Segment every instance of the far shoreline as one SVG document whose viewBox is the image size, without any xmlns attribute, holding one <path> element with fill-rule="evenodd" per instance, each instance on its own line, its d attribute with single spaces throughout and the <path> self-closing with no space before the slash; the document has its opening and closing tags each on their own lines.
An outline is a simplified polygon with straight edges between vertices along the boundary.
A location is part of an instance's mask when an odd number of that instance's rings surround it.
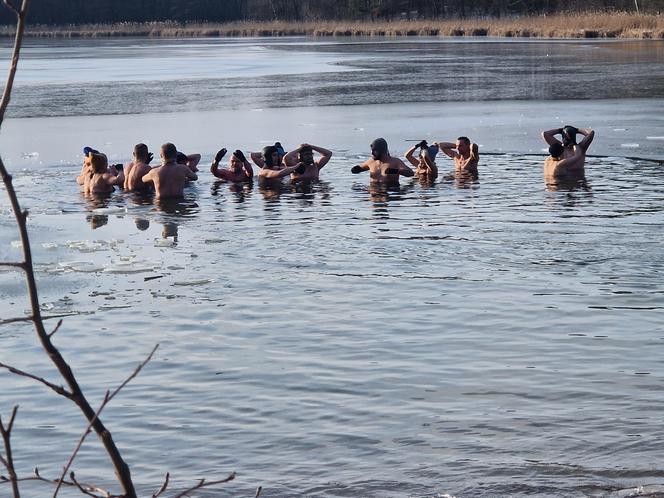
<svg viewBox="0 0 664 498">
<path fill-rule="evenodd" d="M 485 37 L 510 38 L 585 39 L 664 39 L 664 15 L 642 14 L 623 12 L 595 12 L 575 13 L 571 12 L 562 14 L 503 18 L 471 18 L 463 19 L 380 21 L 316 21 L 298 22 L 288 21 L 256 22 L 246 21 L 229 23 L 169 22 L 127 23 L 59 26 L 27 25 L 25 37 L 38 38 L 99 38 L 122 37 L 185 38 L 310 36 L 315 37 L 349 37 L 353 36 L 374 37 Z M 13 37 L 15 32 L 13 26 L 0 26 L 0 37 Z"/>
</svg>

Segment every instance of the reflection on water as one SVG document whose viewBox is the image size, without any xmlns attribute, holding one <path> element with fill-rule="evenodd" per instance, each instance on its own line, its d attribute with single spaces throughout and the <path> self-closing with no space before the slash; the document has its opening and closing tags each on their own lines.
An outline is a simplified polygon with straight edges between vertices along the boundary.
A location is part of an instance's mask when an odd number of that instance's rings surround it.
<svg viewBox="0 0 664 498">
<path fill-rule="evenodd" d="M 378 185 L 348 173 L 347 160 L 333 158 L 322 181 L 308 184 L 223 184 L 204 174 L 182 200 L 165 202 L 116 191 L 104 200 L 82 198 L 72 180 L 76 167 L 50 178 L 27 169 L 14 177 L 31 215 L 30 227 L 45 314 L 69 313 L 59 336 L 94 397 L 120 382 L 156 341 L 162 344 L 158 355 L 115 407 L 109 405 L 107 421 L 126 450 L 140 489 L 151 490 L 164 468 L 177 469 L 184 481 L 210 463 L 210 474 L 238 471 L 238 480 L 213 496 L 247 496 L 259 483 L 267 496 L 508 496 L 603 496 L 640 485 L 655 491 L 664 478 L 643 463 L 661 461 L 662 370 L 661 366 L 664 256 L 661 250 L 661 224 L 664 207 L 664 174 L 656 165 L 626 160 L 589 158 L 586 173 L 590 181 L 552 188 L 544 185 L 541 157 L 495 156 L 480 165 L 482 182 L 454 177 L 423 185 L 416 179 L 403 179 L 400 186 Z M 21 470 L 42 462 L 59 469 L 79 433 L 71 428 L 72 412 L 49 409 L 49 394 L 7 376 L 4 381 L 0 411 L 7 412 L 9 403 L 21 403 L 22 448 L 16 457 Z M 4 349 L 18 365 L 41 365 L 43 360 L 26 328 L 2 337 Z M 23 284 L 14 271 L 0 273 L 1 316 L 21 316 Z M 0 236 L 3 261 L 18 257 L 10 211 L 1 209 Z M 78 462 L 80 473 L 104 476 L 105 461 L 89 454 Z"/>
</svg>

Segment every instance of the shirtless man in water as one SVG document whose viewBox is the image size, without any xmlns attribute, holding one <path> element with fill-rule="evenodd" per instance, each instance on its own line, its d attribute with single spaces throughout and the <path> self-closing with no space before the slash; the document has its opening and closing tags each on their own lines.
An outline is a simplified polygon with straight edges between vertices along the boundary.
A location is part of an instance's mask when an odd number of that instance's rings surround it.
<svg viewBox="0 0 664 498">
<path fill-rule="evenodd" d="M 394 157 L 390 156 L 386 140 L 382 138 L 378 138 L 370 144 L 372 158 L 359 165 L 354 166 L 350 171 L 354 174 L 358 174 L 364 171 L 369 171 L 371 180 L 375 182 L 390 183 L 398 184 L 400 176 L 410 177 L 414 176 L 414 172 L 399 159 Z"/>
<path fill-rule="evenodd" d="M 210 170 L 213 175 L 218 178 L 230 182 L 242 182 L 251 181 L 253 177 L 253 170 L 250 164 L 247 160 L 243 152 L 239 149 L 232 153 L 229 163 L 228 169 L 223 168 L 219 169 L 219 163 L 226 153 L 228 151 L 224 148 L 218 151 L 212 163 Z"/>
<path fill-rule="evenodd" d="M 268 182 L 274 180 L 278 180 L 295 172 L 302 175 L 306 170 L 306 166 L 302 164 L 297 164 L 293 166 L 282 167 L 280 154 L 276 146 L 266 146 L 261 153 L 261 160 L 263 164 L 258 174 L 258 178 L 264 182 Z"/>
<path fill-rule="evenodd" d="M 293 164 L 297 165 L 301 164 L 305 166 L 305 171 L 301 174 L 296 171 L 291 174 L 291 180 L 318 180 L 320 171 L 329 161 L 332 155 L 332 152 L 324 148 L 304 143 L 297 148 L 286 155 L 283 160 L 285 164 Z M 314 151 L 322 155 L 318 160 L 314 159 Z"/>
<path fill-rule="evenodd" d="M 550 156 L 545 159 L 544 166 L 544 175 L 547 183 L 554 183 L 558 180 L 572 180 L 583 179 L 585 175 L 585 161 L 586 153 L 594 138 L 594 131 L 591 129 L 579 129 L 569 126 L 556 130 L 549 130 L 542 133 L 543 139 L 550 145 L 549 150 Z M 576 134 L 580 134 L 584 137 L 580 143 L 576 144 Z M 559 133 L 562 135 L 563 141 L 562 143 L 553 136 Z"/>
<path fill-rule="evenodd" d="M 153 158 L 153 154 L 148 151 L 147 145 L 140 143 L 135 145 L 133 155 L 134 160 L 125 167 L 125 176 L 124 189 L 127 191 L 140 191 L 147 190 L 149 186 L 143 183 L 142 178 L 150 172 L 151 168 L 149 164 Z"/>
<path fill-rule="evenodd" d="M 177 163 L 177 150 L 174 144 L 170 143 L 166 143 L 161 146 L 161 153 L 162 165 L 153 169 L 142 178 L 143 183 L 153 182 L 157 199 L 182 197 L 186 181 L 191 180 L 197 180 L 197 176 L 188 166 Z"/>
<path fill-rule="evenodd" d="M 477 144 L 471 143 L 469 138 L 462 136 L 457 139 L 456 143 L 446 142 L 435 142 L 434 145 L 438 146 L 439 150 L 446 154 L 454 160 L 455 168 L 455 173 L 463 173 L 471 175 L 474 179 L 478 177 L 478 171 L 479 153 Z"/>
</svg>

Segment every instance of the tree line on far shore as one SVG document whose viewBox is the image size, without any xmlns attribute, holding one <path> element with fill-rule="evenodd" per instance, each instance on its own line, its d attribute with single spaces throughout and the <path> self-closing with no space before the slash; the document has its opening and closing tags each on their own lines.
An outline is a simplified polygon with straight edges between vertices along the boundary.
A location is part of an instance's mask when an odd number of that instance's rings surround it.
<svg viewBox="0 0 664 498">
<path fill-rule="evenodd" d="M 270 21 L 278 20 L 293 21 L 349 20 L 366 21 L 383 21 L 417 19 L 441 19 L 475 17 L 494 17 L 549 14 L 574 11 L 637 11 L 650 13 L 664 11 L 664 0 L 475 0 L 471 2 L 464 0 L 32 0 L 31 12 L 28 18 L 29 24 L 64 25 L 165 21 L 184 22 L 188 21 L 203 22 Z M 13 19 L 7 9 L 0 11 L 0 24 L 11 24 Z"/>
</svg>

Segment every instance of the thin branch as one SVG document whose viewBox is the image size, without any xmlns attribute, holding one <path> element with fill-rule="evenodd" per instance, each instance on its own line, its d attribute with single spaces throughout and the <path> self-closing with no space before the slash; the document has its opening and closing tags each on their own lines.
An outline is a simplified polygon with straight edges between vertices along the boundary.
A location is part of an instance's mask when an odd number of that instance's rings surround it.
<svg viewBox="0 0 664 498">
<path fill-rule="evenodd" d="M 167 488 L 169 484 L 170 475 L 167 471 L 164 483 L 158 491 L 152 495 L 152 498 L 158 498 Z"/>
<path fill-rule="evenodd" d="M 216 485 L 225 483 L 231 481 L 236 478 L 236 472 L 232 472 L 226 479 L 215 481 L 207 481 L 204 479 L 200 479 L 198 484 L 174 496 L 173 498 L 182 498 L 189 495 L 193 491 L 203 488 L 210 487 Z"/>
<path fill-rule="evenodd" d="M 25 269 L 25 263 L 23 262 L 0 262 L 0 267 L 17 267 L 15 268 Z"/>
<path fill-rule="evenodd" d="M 103 496 L 97 495 L 92 493 L 76 480 L 74 472 L 70 472 L 70 477 L 72 481 L 81 492 L 86 495 L 95 498 L 108 498 L 109 496 L 107 493 Z M 95 491 L 99 491 L 101 490 L 99 490 L 95 488 Z M 104 492 L 102 489 L 101 491 Z"/>
<path fill-rule="evenodd" d="M 20 13 L 16 6 L 14 6 L 12 1 L 10 0 L 3 0 L 3 3 L 9 8 L 16 13 L 17 16 L 20 16 Z"/>
<path fill-rule="evenodd" d="M 57 333 L 61 326 L 64 320 L 60 319 L 57 324 L 53 331 L 48 335 L 49 339 L 51 338 Z"/>
<path fill-rule="evenodd" d="M 114 495 L 105 490 L 93 485 L 85 483 L 78 483 L 78 485 L 71 481 L 63 480 L 62 484 L 69 487 L 76 487 L 80 486 L 89 491 L 92 490 L 97 492 L 104 496 L 102 498 L 125 498 L 122 496 Z M 55 479 L 51 480 L 40 475 L 38 468 L 34 468 L 34 477 L 18 478 L 16 482 L 33 481 L 37 481 L 49 484 L 57 484 L 58 480 Z M 4 476 L 0 476 L 0 485 L 10 481 Z"/>
<path fill-rule="evenodd" d="M 18 322 L 28 322 L 26 321 L 34 322 L 35 318 L 31 316 L 25 317 L 19 317 L 1 320 L 0 321 L 0 326 Z M 68 314 L 63 314 L 47 316 L 42 316 L 41 319 L 42 321 L 64 317 L 73 316 L 77 313 L 70 313 Z M 49 337 L 55 333 L 55 331 L 48 335 Z"/>
<path fill-rule="evenodd" d="M 112 394 L 108 390 L 106 393 L 104 399 L 95 413 L 94 417 L 90 420 L 88 425 L 80 438 L 78 443 L 64 468 L 59 480 L 59 482 L 53 494 L 53 498 L 56 498 L 61 487 L 61 484 L 65 477 L 79 451 L 88 435 L 91 431 L 92 426 L 95 424 L 103 410 L 112 399 L 132 380 L 138 375 L 143 368 L 152 358 L 159 346 L 157 343 L 144 361 L 139 364 L 123 383 L 115 389 Z"/>
<path fill-rule="evenodd" d="M 11 482 L 13 495 L 14 498 L 20 498 L 20 494 L 18 486 L 17 476 L 15 470 L 13 459 L 11 444 L 11 433 L 18 408 L 18 405 L 14 405 L 9 422 L 5 428 L 0 416 L 0 435 L 2 438 L 5 448 L 6 458 L 2 458 L 2 463 L 6 468 L 9 475 L 9 481 Z"/>
<path fill-rule="evenodd" d="M 37 381 L 43 384 L 51 389 L 57 393 L 69 399 L 73 399 L 73 394 L 65 389 L 61 386 L 58 386 L 42 378 L 24 371 L 11 366 L 0 362 L 0 368 L 4 368 L 13 373 L 17 375 L 26 377 Z"/>
</svg>

